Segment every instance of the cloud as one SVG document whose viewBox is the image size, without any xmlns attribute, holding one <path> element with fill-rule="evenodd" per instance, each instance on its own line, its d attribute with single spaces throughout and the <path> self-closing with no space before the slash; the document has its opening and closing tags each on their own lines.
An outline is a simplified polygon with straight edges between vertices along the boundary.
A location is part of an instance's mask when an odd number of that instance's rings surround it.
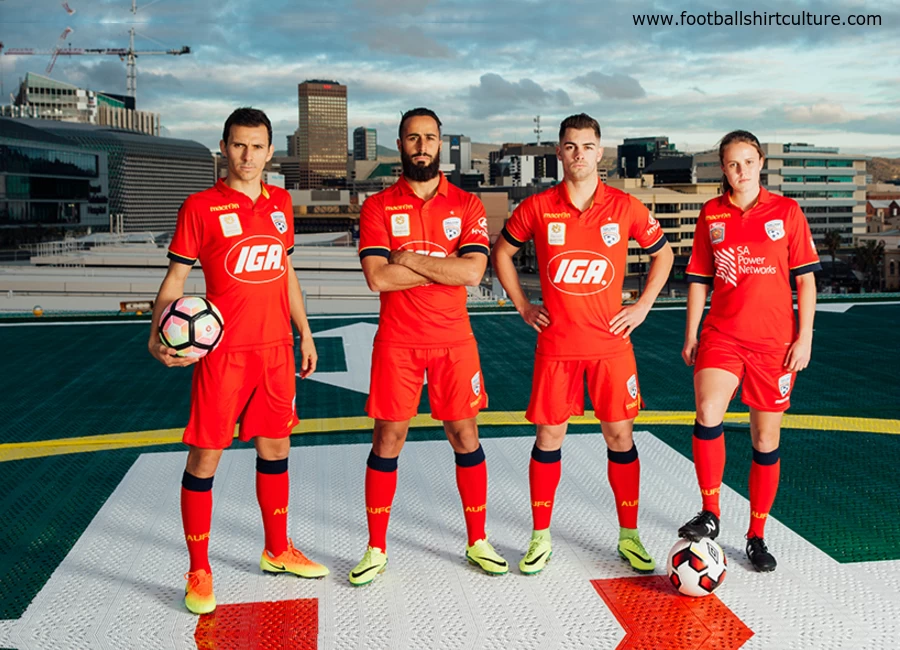
<svg viewBox="0 0 900 650">
<path fill-rule="evenodd" d="M 820 102 L 808 105 L 781 105 L 767 109 L 763 115 L 767 118 L 800 125 L 821 125 L 844 124 L 860 117 L 852 114 L 847 111 L 839 104 L 827 102 Z"/>
<path fill-rule="evenodd" d="M 597 71 L 591 71 L 574 79 L 574 82 L 589 87 L 604 99 L 638 99 L 646 96 L 646 91 L 636 79 L 626 74 L 619 73 L 607 74 Z"/>
<path fill-rule="evenodd" d="M 572 102 L 568 94 L 563 90 L 546 90 L 531 79 L 521 79 L 517 82 L 512 82 L 495 73 L 487 73 L 480 77 L 479 85 L 469 87 L 470 114 L 474 117 L 487 117 L 525 106 L 541 107 L 546 106 L 553 108 L 571 106 Z"/>
<path fill-rule="evenodd" d="M 356 36 L 365 43 L 372 51 L 428 59 L 453 58 L 454 52 L 442 44 L 423 34 L 422 30 L 411 26 L 403 27 L 380 26 L 376 29 L 370 29 L 358 32 Z"/>
</svg>

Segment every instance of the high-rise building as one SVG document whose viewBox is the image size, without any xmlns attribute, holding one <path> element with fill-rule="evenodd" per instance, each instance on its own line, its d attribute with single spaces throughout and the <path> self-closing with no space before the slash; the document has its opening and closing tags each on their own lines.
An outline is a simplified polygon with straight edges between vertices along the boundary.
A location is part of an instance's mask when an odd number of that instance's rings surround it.
<svg viewBox="0 0 900 650">
<path fill-rule="evenodd" d="M 356 127 L 353 133 L 353 160 L 367 160 L 373 161 L 377 159 L 377 134 L 376 129 L 363 127 Z"/>
<path fill-rule="evenodd" d="M 160 115 L 155 113 L 134 110 L 134 98 L 88 90 L 69 84 L 29 72 L 21 83 L 17 94 L 10 105 L 0 107 L 0 116 L 18 118 L 28 118 L 92 124 L 140 132 L 156 136 L 160 135 Z"/>
<path fill-rule="evenodd" d="M 297 155 L 299 163 L 299 177 L 296 189 L 314 189 L 323 187 L 329 179 L 346 179 L 347 169 L 347 87 L 334 81 L 318 80 L 308 80 L 298 85 L 299 125 L 297 132 Z"/>
<path fill-rule="evenodd" d="M 861 155 L 841 154 L 837 147 L 819 147 L 804 143 L 762 143 L 765 159 L 760 182 L 769 190 L 797 200 L 809 223 L 814 240 L 819 244 L 829 230 L 839 230 L 845 245 L 851 245 L 855 235 L 866 234 L 866 163 L 869 158 Z M 697 182 L 720 182 L 722 175 L 717 149 L 694 155 Z"/>
<path fill-rule="evenodd" d="M 640 178 L 647 168 L 656 160 L 670 156 L 678 156 L 682 155 L 669 140 L 667 136 L 658 136 L 654 137 L 628 138 L 617 148 L 618 158 L 617 173 L 619 178 Z"/>
</svg>

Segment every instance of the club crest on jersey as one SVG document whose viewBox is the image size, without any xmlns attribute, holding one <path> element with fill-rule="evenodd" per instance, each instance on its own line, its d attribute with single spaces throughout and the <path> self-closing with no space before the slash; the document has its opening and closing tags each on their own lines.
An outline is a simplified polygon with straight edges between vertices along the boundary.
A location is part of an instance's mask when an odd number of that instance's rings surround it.
<svg viewBox="0 0 900 650">
<path fill-rule="evenodd" d="M 458 217 L 450 217 L 443 220 L 443 227 L 445 235 L 449 241 L 458 238 L 461 233 L 461 219 Z"/>
<path fill-rule="evenodd" d="M 725 238 L 725 223 L 710 223 L 709 230 L 710 240 L 713 245 L 722 243 Z"/>
<path fill-rule="evenodd" d="M 777 219 L 776 220 L 772 220 L 765 223 L 766 235 L 773 241 L 777 241 L 785 236 L 784 225 L 783 220 Z"/>
<path fill-rule="evenodd" d="M 608 224 L 604 224 L 601 228 L 601 235 L 605 244 L 608 246 L 612 246 L 620 241 L 619 223 L 610 223 Z"/>
<path fill-rule="evenodd" d="M 636 375 L 632 374 L 627 381 L 627 388 L 630 395 L 632 399 L 636 399 L 638 394 L 638 389 Z"/>
<path fill-rule="evenodd" d="M 481 382 L 480 371 L 475 373 L 471 379 L 471 384 L 473 392 L 476 396 L 480 396 L 481 392 Z"/>
<path fill-rule="evenodd" d="M 272 214 L 270 215 L 274 225 L 280 234 L 286 233 L 288 229 L 286 218 L 284 213 L 280 211 L 270 213 Z"/>
<path fill-rule="evenodd" d="M 548 225 L 548 245 L 555 246 L 564 245 L 565 243 L 566 224 L 559 222 L 550 222 Z"/>
<path fill-rule="evenodd" d="M 391 216 L 391 227 L 392 235 L 396 237 L 410 236 L 410 228 L 409 215 L 405 213 L 397 213 L 392 215 Z"/>
<path fill-rule="evenodd" d="M 236 236 L 242 234 L 242 227 L 237 213 L 232 212 L 230 213 L 224 213 L 219 215 L 219 219 L 223 234 L 225 238 Z"/>
<path fill-rule="evenodd" d="M 778 384 L 779 392 L 782 397 L 786 397 L 789 393 L 791 389 L 791 380 L 792 376 L 790 373 L 779 377 Z"/>
</svg>

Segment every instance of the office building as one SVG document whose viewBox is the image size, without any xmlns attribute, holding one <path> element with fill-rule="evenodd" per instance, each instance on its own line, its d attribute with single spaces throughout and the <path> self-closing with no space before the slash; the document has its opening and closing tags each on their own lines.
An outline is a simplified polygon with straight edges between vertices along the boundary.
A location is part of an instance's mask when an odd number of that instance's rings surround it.
<svg viewBox="0 0 900 650">
<path fill-rule="evenodd" d="M 296 134 L 297 180 L 295 188 L 291 183 L 291 178 L 285 173 L 288 189 L 318 189 L 337 179 L 346 179 L 347 169 L 347 87 L 334 81 L 318 80 L 308 80 L 298 85 L 299 125 Z"/>
<path fill-rule="evenodd" d="M 108 185 L 104 186 L 99 180 L 93 183 L 101 188 L 98 192 L 89 189 L 87 212 L 98 220 L 102 214 L 107 226 L 113 218 L 124 232 L 174 230 L 178 209 L 189 194 L 208 188 L 214 181 L 214 162 L 209 150 L 198 142 L 160 137 L 88 124 L 31 119 L 14 120 L 0 118 L 2 132 L 11 134 L 15 146 L 27 148 L 42 141 L 50 144 L 63 142 L 77 153 L 92 156 L 103 155 L 96 159 L 100 169 L 104 158 L 107 162 Z M 6 183 L 18 182 L 7 177 Z"/>
<path fill-rule="evenodd" d="M 134 98 L 92 91 L 29 72 L 21 83 L 17 94 L 10 105 L 0 107 L 0 117 L 26 118 L 92 124 L 130 130 L 157 136 L 160 132 L 160 115 L 155 113 L 134 110 Z"/>
<path fill-rule="evenodd" d="M 627 138 L 617 149 L 617 177 L 622 178 L 640 178 L 651 164 L 660 159 L 669 157 L 682 155 L 669 140 L 667 136 L 657 136 L 653 137 Z"/>
<path fill-rule="evenodd" d="M 376 129 L 363 127 L 356 127 L 353 133 L 353 159 L 359 161 L 375 161 L 377 158 L 377 134 Z"/>
<path fill-rule="evenodd" d="M 761 175 L 761 183 L 769 190 L 797 200 L 808 220 L 814 240 L 820 245 L 826 231 L 839 230 L 845 245 L 853 244 L 854 236 L 866 233 L 866 163 L 870 157 L 851 154 L 841 154 L 837 147 L 820 147 L 804 143 L 761 143 L 766 157 Z M 698 182 L 721 182 L 722 175 L 717 149 L 694 156 Z"/>
</svg>

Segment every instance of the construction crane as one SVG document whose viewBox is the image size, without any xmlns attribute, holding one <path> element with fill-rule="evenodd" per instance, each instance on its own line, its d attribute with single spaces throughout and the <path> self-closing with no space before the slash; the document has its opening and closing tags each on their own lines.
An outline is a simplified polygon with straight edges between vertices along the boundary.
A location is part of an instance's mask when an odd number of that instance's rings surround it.
<svg viewBox="0 0 900 650">
<path fill-rule="evenodd" d="M 133 26 L 129 31 L 129 48 L 86 48 L 58 47 L 53 49 L 13 48 L 4 49 L 4 44 L 0 41 L 0 54 L 11 56 L 36 55 L 51 55 L 52 59 L 47 69 L 48 75 L 59 56 L 105 55 L 118 56 L 121 60 L 126 61 L 127 75 L 127 95 L 136 99 L 137 72 L 136 67 L 136 60 L 138 56 L 154 55 L 183 55 L 191 53 L 191 49 L 188 45 L 177 49 L 161 50 L 135 50 L 135 30 Z M 61 42 L 71 33 L 71 29 L 67 28 L 60 37 Z M 136 0 L 132 0 L 131 14 L 137 14 Z"/>
</svg>

